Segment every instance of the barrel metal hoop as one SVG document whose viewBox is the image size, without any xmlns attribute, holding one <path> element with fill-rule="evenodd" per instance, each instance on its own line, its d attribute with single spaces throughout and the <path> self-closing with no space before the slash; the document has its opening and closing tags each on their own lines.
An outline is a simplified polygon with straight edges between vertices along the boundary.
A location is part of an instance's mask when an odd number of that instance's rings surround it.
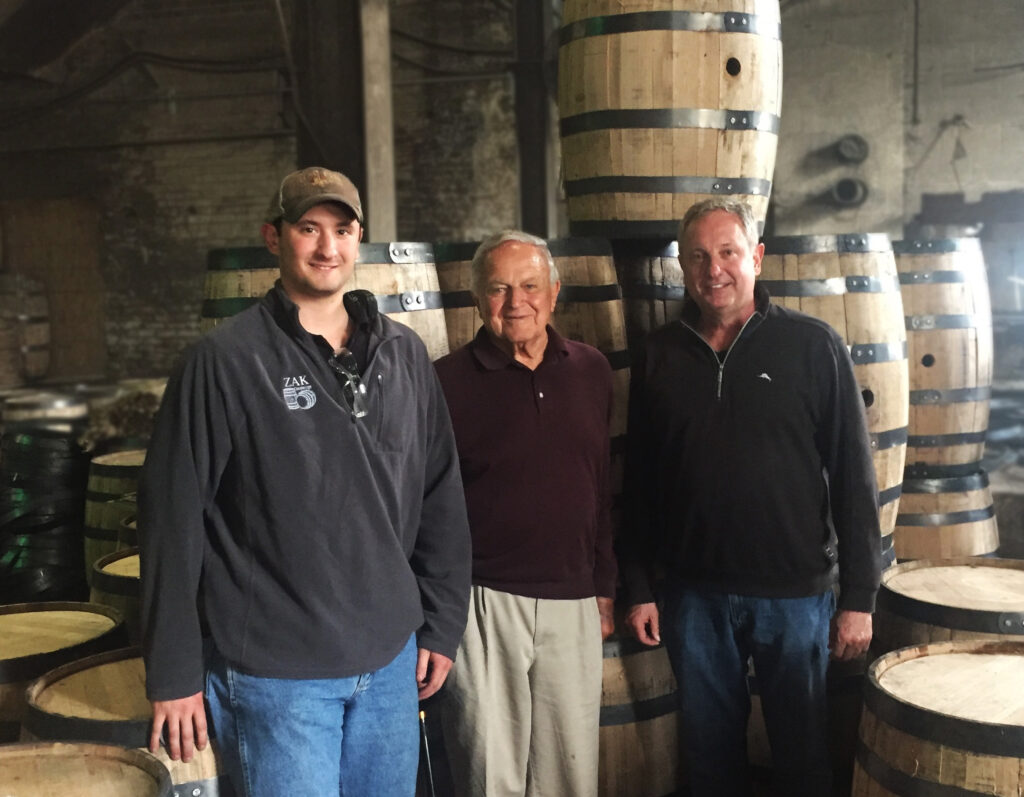
<svg viewBox="0 0 1024 797">
<path fill-rule="evenodd" d="M 891 252 L 891 242 L 887 234 L 881 233 L 859 233 L 861 234 L 791 236 L 769 237 L 764 239 L 765 251 L 768 255 L 787 254 L 861 253 L 876 252 Z"/>
<path fill-rule="evenodd" d="M 102 570 L 93 570 L 92 589 L 109 594 L 132 598 L 139 598 L 140 579 L 136 577 L 115 575 Z"/>
<path fill-rule="evenodd" d="M 565 188 L 567 197 L 574 197 L 605 193 L 678 194 L 742 195 L 770 195 L 772 181 L 760 178 L 747 178 L 688 176 L 613 176 L 592 177 L 566 181 Z"/>
<path fill-rule="evenodd" d="M 979 460 L 966 463 L 946 464 L 947 465 L 915 462 L 904 465 L 904 479 L 947 479 L 973 475 L 978 472 L 982 464 Z"/>
<path fill-rule="evenodd" d="M 196 781 L 192 781 L 173 785 L 173 793 L 174 797 L 220 797 L 221 793 L 220 786 L 222 776 Z M 234 792 L 224 791 L 225 796 Z"/>
<path fill-rule="evenodd" d="M 360 243 L 357 263 L 386 263 L 397 264 L 420 263 L 435 263 L 433 247 L 430 243 L 420 242 L 384 242 L 380 243 Z"/>
<path fill-rule="evenodd" d="M 927 240 L 897 240 L 892 242 L 892 247 L 895 253 L 903 255 L 950 253 L 964 251 L 981 251 L 980 239 L 973 237 Z"/>
<path fill-rule="evenodd" d="M 480 242 L 476 241 L 472 242 L 443 242 L 433 244 L 435 259 L 437 263 L 460 262 L 471 261 L 474 254 L 479 246 Z"/>
<path fill-rule="evenodd" d="M 611 241 L 612 250 L 616 258 L 678 258 L 679 252 L 677 240 L 656 240 L 616 239 Z"/>
<path fill-rule="evenodd" d="M 115 722 L 53 713 L 41 711 L 34 704 L 28 703 L 23 727 L 37 738 L 72 739 L 119 745 L 131 748 L 147 747 L 150 721 L 146 720 L 120 720 Z"/>
<path fill-rule="evenodd" d="M 864 696 L 866 706 L 877 717 L 888 724 L 913 736 L 949 747 L 990 755 L 1018 758 L 1024 746 L 1024 727 L 965 720 L 954 716 L 921 709 L 885 692 L 879 684 L 873 671 L 869 670 Z M 920 779 L 913 779 L 916 785 Z"/>
<path fill-rule="evenodd" d="M 858 744 L 857 761 L 869 777 L 891 794 L 913 795 L 917 797 L 978 797 L 978 793 L 953 786 L 925 780 L 896 769 L 863 744 Z"/>
<path fill-rule="evenodd" d="M 628 129 L 709 129 L 729 131 L 740 131 L 753 130 L 777 135 L 780 127 L 780 116 L 768 112 L 751 110 L 700 108 L 658 108 L 654 109 L 614 109 L 590 111 L 565 117 L 560 120 L 560 132 L 563 137 L 588 132 Z"/>
<path fill-rule="evenodd" d="M 909 286 L 920 284 L 957 284 L 967 282 L 967 274 L 963 271 L 946 270 L 929 272 L 923 271 L 900 271 L 899 276 L 900 284 Z"/>
<path fill-rule="evenodd" d="M 613 371 L 626 369 L 630 367 L 630 356 L 628 350 L 619 350 L 608 352 L 602 352 L 608 361 Z"/>
<path fill-rule="evenodd" d="M 558 295 L 558 304 L 573 303 L 602 303 L 622 299 L 621 287 L 616 283 L 603 285 L 569 285 L 563 284 Z"/>
<path fill-rule="evenodd" d="M 686 295 L 685 287 L 681 285 L 658 284 L 635 282 L 629 282 L 622 285 L 622 294 L 625 299 L 660 301 L 682 301 Z"/>
<path fill-rule="evenodd" d="M 605 235 L 613 239 L 673 239 L 677 235 L 679 219 L 647 220 L 608 220 L 595 219 L 591 220 L 570 220 L 569 225 L 572 235 L 589 236 Z"/>
<path fill-rule="evenodd" d="M 931 330 L 970 329 L 990 326 L 991 321 L 974 314 L 950 314 L 948 315 L 921 315 L 905 317 L 905 326 L 908 331 L 926 331 Z M 989 323 L 980 323 L 987 320 Z"/>
<path fill-rule="evenodd" d="M 936 527 L 947 526 L 978 522 L 993 518 L 995 514 L 994 506 L 990 505 L 985 508 L 945 513 L 922 513 L 898 514 L 896 520 L 896 527 Z"/>
<path fill-rule="evenodd" d="M 855 365 L 861 365 L 901 361 L 907 359 L 907 346 L 906 341 L 857 344 L 850 347 L 851 359 Z"/>
<path fill-rule="evenodd" d="M 549 239 L 546 243 L 549 251 L 553 258 L 591 256 L 596 257 L 612 257 L 613 253 L 610 241 L 606 238 L 597 236 L 577 237 Z"/>
<path fill-rule="evenodd" d="M 902 484 L 898 484 L 894 486 L 879 492 L 878 497 L 879 508 L 899 499 L 902 494 Z"/>
<path fill-rule="evenodd" d="M 983 430 L 969 433 L 954 433 L 942 435 L 920 436 L 916 435 L 908 437 L 907 446 L 914 448 L 940 448 L 958 445 L 983 444 L 986 440 L 987 432 Z"/>
<path fill-rule="evenodd" d="M 936 477 L 932 478 L 915 478 L 904 475 L 903 492 L 907 494 L 939 494 L 957 492 L 965 492 L 983 489 L 989 486 L 989 479 L 987 473 L 982 471 L 947 478 Z"/>
<path fill-rule="evenodd" d="M 117 540 L 117 529 L 106 529 L 90 526 L 85 526 L 83 530 L 83 536 L 87 539 L 94 540 L 113 541 Z"/>
<path fill-rule="evenodd" d="M 984 401 L 990 400 L 992 391 L 991 385 L 986 385 L 967 388 L 958 388 L 942 390 L 932 389 L 910 391 L 910 405 L 944 405 Z M 980 433 L 984 436 L 984 432 Z"/>
<path fill-rule="evenodd" d="M 906 444 L 908 437 L 908 432 L 907 427 L 903 427 L 869 434 L 869 440 L 870 448 L 875 451 L 886 450 L 901 445 Z"/>
<path fill-rule="evenodd" d="M 898 592 L 883 584 L 878 593 L 877 598 L 878 607 L 886 610 L 902 618 L 929 625 L 958 630 L 1003 635 L 1024 635 L 1024 612 L 1013 612 L 1001 613 L 950 606 L 919 600 Z"/>
<path fill-rule="evenodd" d="M 444 309 L 475 308 L 477 304 L 471 291 L 465 290 L 459 291 L 442 292 L 441 299 Z"/>
<path fill-rule="evenodd" d="M 444 309 L 441 291 L 408 291 L 400 294 L 380 295 L 376 296 L 378 309 L 385 314 L 390 313 L 412 312 L 422 310 L 429 310 Z"/>
<path fill-rule="evenodd" d="M 717 33 L 749 33 L 776 40 L 781 39 L 781 23 L 769 18 L 751 14 L 732 12 L 719 13 L 686 11 L 651 11 L 592 17 L 576 21 L 562 27 L 559 32 L 559 45 L 563 46 L 579 39 L 598 36 L 663 30 Z"/>
</svg>

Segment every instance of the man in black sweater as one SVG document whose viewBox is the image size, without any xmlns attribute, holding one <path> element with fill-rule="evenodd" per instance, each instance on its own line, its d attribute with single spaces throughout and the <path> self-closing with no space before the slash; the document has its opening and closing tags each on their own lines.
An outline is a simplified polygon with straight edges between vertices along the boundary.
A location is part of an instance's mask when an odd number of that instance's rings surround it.
<svg viewBox="0 0 1024 797">
<path fill-rule="evenodd" d="M 829 656 L 846 660 L 864 653 L 871 639 L 871 614 L 880 575 L 877 493 L 861 399 L 847 350 L 838 334 L 822 321 L 772 304 L 765 289 L 755 283 L 763 254 L 750 208 L 732 200 L 712 199 L 693 206 L 680 224 L 679 249 L 687 291 L 682 321 L 668 324 L 649 337 L 643 358 L 634 364 L 628 436 L 626 533 L 621 541 L 621 566 L 631 608 L 626 621 L 641 642 L 653 646 L 663 639 L 680 687 L 690 781 L 694 795 L 746 795 L 747 659 L 754 661 L 780 794 L 828 796 L 831 782 L 827 750 L 825 679 Z M 655 603 L 650 574 L 655 561 L 666 569 L 662 609 Z"/>
</svg>

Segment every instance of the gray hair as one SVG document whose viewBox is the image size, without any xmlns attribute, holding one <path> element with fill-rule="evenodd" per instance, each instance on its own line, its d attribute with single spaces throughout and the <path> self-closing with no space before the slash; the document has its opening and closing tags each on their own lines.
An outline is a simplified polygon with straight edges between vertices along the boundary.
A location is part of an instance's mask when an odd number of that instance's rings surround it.
<svg viewBox="0 0 1024 797">
<path fill-rule="evenodd" d="M 556 283 L 559 278 L 556 265 L 545 240 L 541 238 L 520 230 L 506 229 L 485 237 L 476 250 L 471 263 L 472 287 L 475 296 L 482 296 L 484 287 L 488 277 L 488 269 L 490 265 L 490 255 L 498 247 L 507 242 L 516 242 L 525 244 L 535 247 L 541 254 L 548 267 L 550 284 Z"/>
<path fill-rule="evenodd" d="M 691 206 L 687 211 L 679 225 L 678 234 L 678 239 L 681 246 L 687 231 L 692 225 L 705 216 L 715 211 L 721 210 L 737 217 L 744 231 L 749 245 L 752 249 L 757 246 L 759 236 L 757 221 L 751 208 L 746 202 L 725 197 L 713 197 L 699 202 Z"/>
</svg>

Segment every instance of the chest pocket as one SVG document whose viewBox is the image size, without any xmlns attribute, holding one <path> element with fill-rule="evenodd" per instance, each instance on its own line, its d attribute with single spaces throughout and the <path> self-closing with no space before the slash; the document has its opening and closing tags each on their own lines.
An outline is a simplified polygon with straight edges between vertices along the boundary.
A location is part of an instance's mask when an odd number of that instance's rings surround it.
<svg viewBox="0 0 1024 797">
<path fill-rule="evenodd" d="M 377 367 L 368 370 L 366 376 L 369 402 L 371 410 L 369 417 L 376 441 L 382 451 L 401 452 L 409 448 L 412 436 L 419 427 L 416 414 L 418 410 L 414 384 L 408 376 L 392 369 Z"/>
</svg>

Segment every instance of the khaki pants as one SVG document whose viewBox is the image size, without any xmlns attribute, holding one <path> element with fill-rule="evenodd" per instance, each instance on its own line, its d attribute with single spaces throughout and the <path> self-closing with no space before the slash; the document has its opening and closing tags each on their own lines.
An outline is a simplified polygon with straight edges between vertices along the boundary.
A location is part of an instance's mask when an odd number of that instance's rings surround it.
<svg viewBox="0 0 1024 797">
<path fill-rule="evenodd" d="M 443 728 L 456 791 L 458 797 L 595 797 L 598 783 L 598 743 L 602 672 L 602 644 L 596 599 L 564 600 L 531 599 L 474 585 L 466 631 L 447 681 Z"/>
</svg>

